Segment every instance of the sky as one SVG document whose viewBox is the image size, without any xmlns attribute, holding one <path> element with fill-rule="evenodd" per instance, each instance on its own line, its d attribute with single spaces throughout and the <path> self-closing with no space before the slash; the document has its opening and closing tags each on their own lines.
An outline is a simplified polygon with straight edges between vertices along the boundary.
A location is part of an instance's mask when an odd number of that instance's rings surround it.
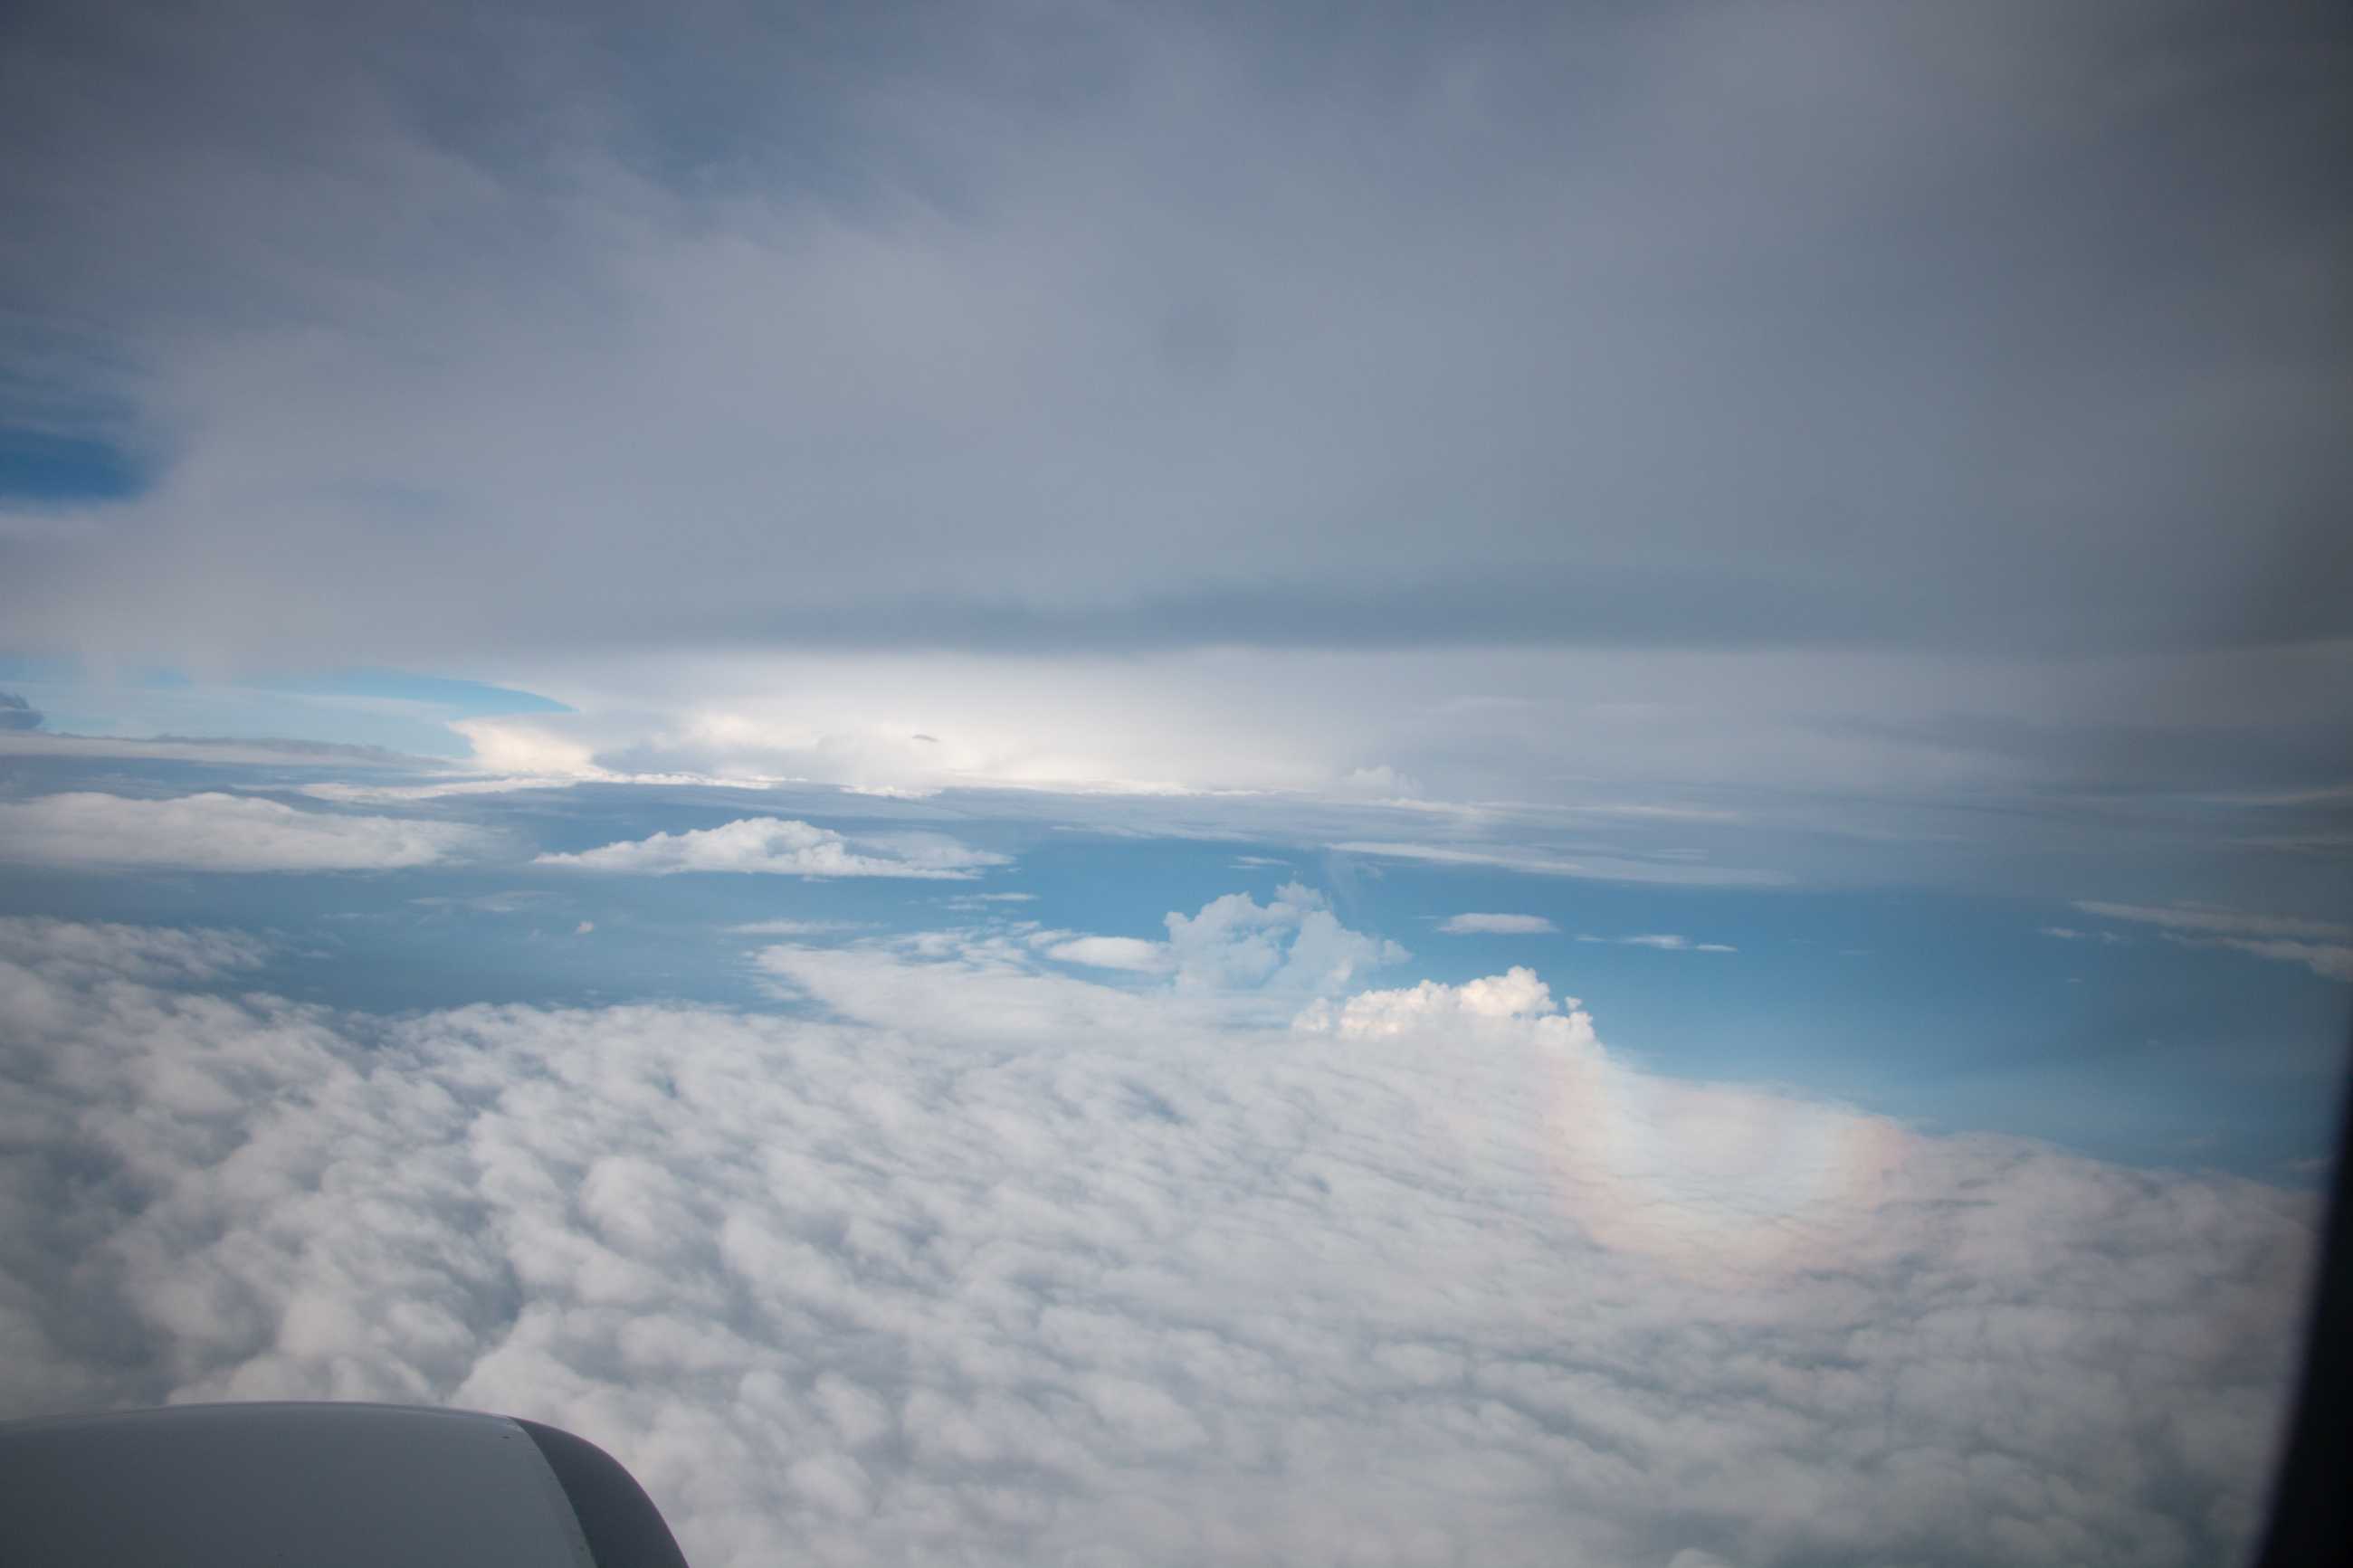
<svg viewBox="0 0 2353 1568">
<path fill-rule="evenodd" d="M 638 1471 L 699 1563 L 2204 1563 L 2243 1552 L 2262 1515 L 2353 1026 L 2353 315 L 2351 23 L 2336 9 L 2174 3 L 1451 6 L 142 5 L 108 0 L 0 16 L 0 1416 L 222 1397 L 385 1398 L 498 1409 L 578 1430 Z"/>
</svg>

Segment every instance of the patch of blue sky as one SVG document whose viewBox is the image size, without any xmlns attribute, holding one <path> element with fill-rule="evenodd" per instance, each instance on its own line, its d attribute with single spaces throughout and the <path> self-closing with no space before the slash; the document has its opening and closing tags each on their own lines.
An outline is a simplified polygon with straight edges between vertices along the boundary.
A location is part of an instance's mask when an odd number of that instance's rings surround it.
<svg viewBox="0 0 2353 1568">
<path fill-rule="evenodd" d="M 148 478 L 144 466 L 124 449 L 103 439 L 20 426 L 0 425 L 0 505 L 14 503 L 49 505 L 110 501 L 128 499 L 144 489 Z"/>
</svg>

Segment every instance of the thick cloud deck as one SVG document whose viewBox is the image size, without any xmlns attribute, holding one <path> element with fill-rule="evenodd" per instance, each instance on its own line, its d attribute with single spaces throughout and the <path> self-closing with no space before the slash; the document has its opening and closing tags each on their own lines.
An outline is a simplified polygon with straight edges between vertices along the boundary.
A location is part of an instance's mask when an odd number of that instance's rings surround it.
<svg viewBox="0 0 2353 1568">
<path fill-rule="evenodd" d="M 832 1020 L 685 1007 L 476 1007 L 388 1019 L 222 990 L 254 952 L 239 941 L 1 921 L 0 1403 L 12 1414 L 130 1401 L 289 1395 L 449 1401 L 558 1422 L 614 1450 L 648 1482 L 697 1563 L 1826 1563 L 1894 1561 L 2165 1564 L 2228 1561 L 2250 1539 L 2283 1397 L 2311 1234 L 2307 1200 L 2233 1178 L 2135 1173 L 2012 1140 L 1927 1137 L 1843 1110 L 1629 1071 L 1535 974 L 1356 995 L 1284 1027 L 1237 1025 L 1187 994 L 1090 984 L 1000 942 L 770 949 L 763 962 Z"/>
</svg>

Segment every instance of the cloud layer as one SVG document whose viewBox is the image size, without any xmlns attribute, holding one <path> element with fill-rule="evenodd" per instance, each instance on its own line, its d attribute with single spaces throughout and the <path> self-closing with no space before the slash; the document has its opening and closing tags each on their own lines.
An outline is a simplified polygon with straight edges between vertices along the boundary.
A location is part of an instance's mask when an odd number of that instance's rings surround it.
<svg viewBox="0 0 2353 1568">
<path fill-rule="evenodd" d="M 697 1563 L 1482 1563 L 1952 1561 L 2179 1565 L 2228 1560 L 2250 1540 L 2281 1403 L 2312 1234 L 2307 1200 L 2226 1177 L 2137 1174 L 2011 1140 L 1926 1137 L 1841 1109 L 1630 1072 L 1532 972 L 1325 998 L 1293 1027 L 1221 1025 L 1180 992 L 1116 990 L 1045 970 L 1023 942 L 975 932 L 763 955 L 828 1020 L 686 1007 L 470 1007 L 395 1018 L 342 1014 L 224 987 L 253 952 L 240 939 L 1 921 L 0 1405 L 11 1413 L 157 1399 L 290 1396 L 447 1400 L 561 1422 L 613 1449 L 649 1484 Z M 1209 923 L 1242 947 L 1264 921 L 1245 910 Z"/>
<path fill-rule="evenodd" d="M 427 866 L 485 850 L 492 837 L 480 829 L 443 823 L 301 810 L 269 800 L 216 792 L 153 800 L 91 792 L 68 792 L 0 804 L 0 861 L 105 870 L 176 870 L 269 872 L 386 869 Z"/>
<path fill-rule="evenodd" d="M 367 19 L 266 3 L 202 24 L 113 4 L 24 6 L 0 81 L 1 198 L 30 237 L 0 258 L 14 315 L 9 421 L 152 455 L 149 494 L 41 509 L 10 528 L 0 619 L 39 639 L 223 648 L 727 643 L 1026 647 L 1533 641 L 2195 646 L 2346 634 L 2337 407 L 2348 371 L 2329 281 L 2343 272 L 2343 21 L 2321 7 L 2248 18 L 2211 5 L 1987 4 L 1960 14 L 1802 0 L 1761 13 L 1702 5 L 1301 18 L 1103 4 L 1054 17 L 874 5 L 814 33 L 720 4 L 654 30 L 638 5 L 605 2 L 482 17 L 428 4 Z"/>
</svg>

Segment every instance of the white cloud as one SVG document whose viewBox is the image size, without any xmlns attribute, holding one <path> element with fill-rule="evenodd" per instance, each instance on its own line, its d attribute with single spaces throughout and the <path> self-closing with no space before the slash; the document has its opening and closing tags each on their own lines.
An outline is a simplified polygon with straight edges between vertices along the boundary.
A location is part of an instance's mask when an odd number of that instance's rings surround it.
<svg viewBox="0 0 2353 1568">
<path fill-rule="evenodd" d="M 593 921 L 583 920 L 576 924 L 574 935 L 585 935 L 593 933 L 596 928 Z"/>
<path fill-rule="evenodd" d="M 792 937 L 831 934 L 871 929 L 869 922 L 826 920 L 773 919 L 730 925 L 724 929 L 732 934 Z"/>
<path fill-rule="evenodd" d="M 2193 904 L 2147 906 L 2079 900 L 2076 907 L 2096 916 L 2158 925 L 2167 938 L 2189 945 L 2221 947 L 2265 959 L 2299 963 L 2326 979 L 2353 982 L 2353 924 L 2306 918 L 2260 914 Z"/>
<path fill-rule="evenodd" d="M 1086 935 L 1051 944 L 1045 949 L 1047 956 L 1060 962 L 1092 967 L 1143 973 L 1163 973 L 1173 966 L 1171 949 L 1167 943 L 1139 939 L 1113 936 Z"/>
<path fill-rule="evenodd" d="M 1355 1038 L 1442 1035 L 1463 1029 L 1508 1025 L 1522 1042 L 1569 1051 L 1598 1045 L 1590 1016 L 1571 997 L 1556 1003 L 1534 970 L 1515 966 L 1504 974 L 1452 985 L 1425 980 L 1410 989 L 1361 992 L 1336 1006 L 1329 1001 L 1314 1002 L 1293 1021 L 1296 1028 Z"/>
<path fill-rule="evenodd" d="M 486 849 L 491 837 L 479 829 L 449 824 L 300 810 L 274 801 L 213 792 L 156 800 L 75 791 L 0 804 L 0 860 L 97 869 L 155 869 L 278 872 L 396 868 L 425 866 Z"/>
<path fill-rule="evenodd" d="M 1692 945 L 1688 938 L 1680 934 L 1657 933 L 1632 935 L 1620 939 L 1622 944 L 1649 948 L 1662 951 L 1687 951 Z"/>
<path fill-rule="evenodd" d="M 1437 928 L 1445 934 L 1556 934 L 1558 929 L 1546 917 L 1522 914 L 1467 912 L 1451 916 Z"/>
<path fill-rule="evenodd" d="M 265 953 L 260 942 L 241 934 L 212 929 L 77 922 L 45 917 L 0 917 L 0 961 L 36 970 L 47 980 L 79 985 L 108 976 L 152 984 L 209 980 L 260 963 Z"/>
<path fill-rule="evenodd" d="M 1228 894 L 1211 901 L 1192 917 L 1171 911 L 1166 918 L 1172 964 L 1178 988 L 1219 993 L 1251 987 L 1274 994 L 1310 995 L 1336 992 L 1376 967 L 1409 960 L 1411 953 L 1398 943 L 1343 928 L 1323 894 L 1295 881 L 1280 885 L 1269 904 L 1261 906 L 1247 893 Z"/>
<path fill-rule="evenodd" d="M 152 940 L 21 921 L 0 927 L 6 1157 L 0 1161 L 0 1409 L 9 1414 L 171 1399 L 322 1397 L 445 1401 L 558 1422 L 612 1449 L 641 1477 L 706 1568 L 773 1561 L 780 1541 L 817 1563 L 1558 1563 L 1566 1542 L 1593 1563 L 1892 1561 L 2182 1564 L 2234 1558 L 2252 1540 L 2300 1320 L 2314 1217 L 2307 1199 L 2225 1177 L 2126 1172 L 2011 1139 L 1930 1137 L 1839 1108 L 1630 1071 L 1529 972 L 1350 996 L 1295 1029 L 1219 1026 L 1186 1005 L 1040 971 L 1020 944 L 773 951 L 830 1021 L 669 1005 L 564 1011 L 499 1005 L 364 1020 L 259 994 L 223 995 L 121 977 Z M 154 973 L 193 982 L 247 951 L 233 938 L 215 955 Z M 112 957 L 78 973 L 41 956 L 79 949 Z"/>
<path fill-rule="evenodd" d="M 504 719 L 483 719 L 453 721 L 449 727 L 468 740 L 475 764 L 487 773 L 555 780 L 593 778 L 603 773 L 589 744 L 545 725 Z"/>
<path fill-rule="evenodd" d="M 1675 933 L 1642 933 L 1616 938 L 1607 938 L 1588 933 L 1582 933 L 1574 938 L 1578 943 L 1627 945 L 1663 952 L 1689 952 L 1716 953 L 1737 952 L 1736 945 L 1715 942 L 1694 942 L 1687 936 Z"/>
<path fill-rule="evenodd" d="M 542 853 L 534 863 L 595 871 L 657 875 L 693 872 L 766 873 L 810 878 L 850 877 L 968 879 L 983 868 L 1010 863 L 1007 857 L 973 848 L 944 835 L 913 832 L 849 838 L 835 831 L 790 818 L 743 818 L 717 827 L 674 834 L 660 831 L 643 840 L 621 841 L 580 853 Z"/>
</svg>

